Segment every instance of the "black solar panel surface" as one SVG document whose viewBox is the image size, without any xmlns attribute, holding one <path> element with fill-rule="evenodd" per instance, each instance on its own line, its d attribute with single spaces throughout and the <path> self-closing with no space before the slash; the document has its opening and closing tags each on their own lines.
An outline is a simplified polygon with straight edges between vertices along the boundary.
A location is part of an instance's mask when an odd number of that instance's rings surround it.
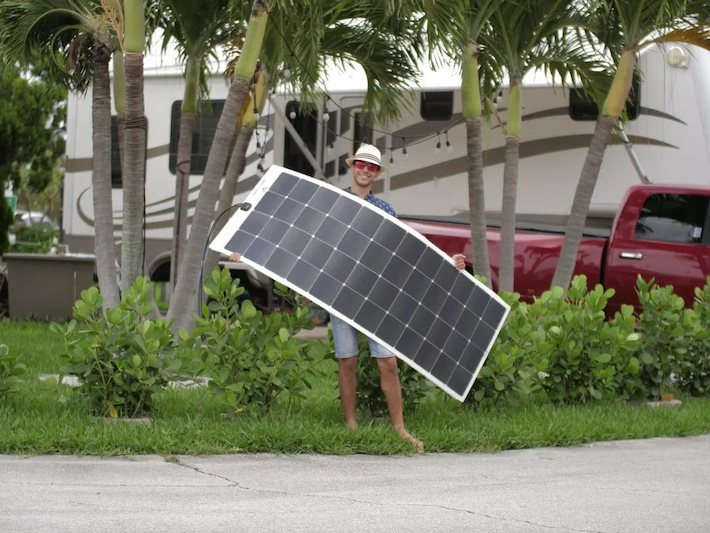
<svg viewBox="0 0 710 533">
<path fill-rule="evenodd" d="M 391 348 L 402 358 L 453 396 L 464 400 L 508 312 L 508 307 L 491 291 L 468 274 L 457 270 L 450 261 L 414 231 L 353 195 L 279 167 L 272 167 L 262 181 L 273 179 L 263 196 L 252 201 L 253 206 L 236 230 L 228 225 L 216 240 L 224 242 L 223 251 L 241 251 L 244 260 L 351 323 L 360 330 Z"/>
</svg>

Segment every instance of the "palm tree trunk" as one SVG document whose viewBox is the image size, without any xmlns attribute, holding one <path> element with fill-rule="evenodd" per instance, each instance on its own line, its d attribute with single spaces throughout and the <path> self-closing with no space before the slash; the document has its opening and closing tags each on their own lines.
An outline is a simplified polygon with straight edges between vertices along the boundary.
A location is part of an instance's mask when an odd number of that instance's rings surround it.
<svg viewBox="0 0 710 533">
<path fill-rule="evenodd" d="M 232 83 L 219 120 L 208 158 L 192 222 L 190 233 L 179 268 L 177 281 L 167 316 L 168 320 L 174 320 L 174 329 L 189 329 L 193 308 L 189 306 L 193 295 L 199 289 L 197 277 L 204 254 L 210 226 L 214 218 L 215 209 L 219 195 L 219 188 L 223 170 L 227 162 L 231 140 L 235 132 L 237 118 L 249 86 L 249 80 L 237 78 Z"/>
<path fill-rule="evenodd" d="M 464 48 L 462 63 L 462 113 L 466 120 L 468 172 L 469 216 L 471 233 L 473 272 L 485 278 L 489 288 L 493 280 L 491 280 L 485 209 L 485 201 L 482 148 L 482 109 L 478 68 L 478 46 L 472 39 Z"/>
<path fill-rule="evenodd" d="M 255 4 L 255 10 L 250 19 L 247 33 L 241 55 L 235 68 L 235 78 L 230 87 L 209 154 L 184 256 L 180 263 L 176 287 L 167 316 L 168 320 L 173 320 L 173 330 L 184 329 L 190 326 L 194 309 L 190 306 L 193 296 L 199 288 L 198 271 L 203 258 L 210 226 L 214 216 L 215 208 L 219 194 L 219 187 L 229 155 L 230 144 L 235 134 L 237 120 L 252 79 L 261 50 L 268 17 L 267 9 L 272 2 L 266 0 Z"/>
<path fill-rule="evenodd" d="M 520 132 L 522 107 L 521 102 L 521 86 L 520 79 L 513 77 L 510 82 L 506 136 L 506 145 L 504 165 L 503 190 L 501 221 L 499 271 L 499 291 L 514 292 L 515 248 L 515 236 L 519 159 Z"/>
<path fill-rule="evenodd" d="M 555 273 L 552 282 L 552 286 L 568 287 L 571 282 L 592 198 L 607 146 L 618 118 L 621 114 L 628 98 L 632 83 L 636 60 L 635 50 L 623 50 L 611 87 L 602 107 L 602 116 L 597 124 L 575 193 L 566 232 Z"/>
<path fill-rule="evenodd" d="M 126 91 L 124 174 L 123 179 L 123 202 L 122 267 L 122 287 L 125 293 L 143 271 L 144 253 L 145 171 L 146 123 L 144 104 L 143 61 L 143 53 L 145 46 L 145 33 L 144 6 L 142 0 L 124 0 L 125 35 L 124 40 Z"/>
<path fill-rule="evenodd" d="M 171 270 L 170 279 L 172 288 L 174 288 L 177 278 L 179 264 L 187 239 L 188 201 L 189 185 L 191 170 L 192 145 L 194 126 L 196 120 L 199 89 L 200 67 L 203 58 L 199 55 L 188 55 L 185 72 L 185 86 L 182 104 L 176 170 L 176 177 L 175 210 L 173 247 L 171 255 Z"/>
<path fill-rule="evenodd" d="M 466 119 L 468 167 L 469 215 L 471 232 L 473 272 L 485 278 L 490 288 L 491 282 L 485 207 L 485 197 L 483 173 L 482 142 L 482 120 L 480 116 Z"/>
<path fill-rule="evenodd" d="M 514 292 L 515 241 L 516 212 L 519 157 L 519 147 L 520 141 L 518 137 L 508 137 L 506 141 L 501 222 L 499 270 L 499 291 Z"/>
<path fill-rule="evenodd" d="M 196 113 L 182 111 L 181 116 L 176 169 L 175 210 L 173 248 L 171 256 L 171 269 L 170 278 L 173 288 L 177 279 L 179 261 L 185 248 L 187 238 L 188 198 L 193 135 Z"/>
<path fill-rule="evenodd" d="M 126 53 L 126 104 L 125 143 L 123 189 L 122 279 L 122 288 L 125 293 L 142 272 L 143 254 L 143 239 L 145 199 L 144 195 L 145 185 L 145 173 L 146 120 L 144 114 L 143 75 L 143 54 Z"/>
<path fill-rule="evenodd" d="M 117 119 L 118 146 L 121 174 L 122 177 L 124 172 L 123 166 L 124 164 L 124 144 L 125 122 L 125 97 L 125 67 L 124 54 L 120 49 L 113 52 L 113 77 L 114 99 L 114 106 L 116 111 Z"/>
<path fill-rule="evenodd" d="M 110 91 L 110 81 L 108 65 L 111 52 L 107 42 L 97 38 L 95 44 L 92 122 L 93 160 L 92 188 L 95 225 L 95 244 L 96 266 L 100 292 L 103 298 L 103 309 L 116 308 L 121 301 L 116 273 L 116 253 L 113 228 L 113 217 L 111 175 L 111 133 L 110 120 L 111 114 Z"/>
<path fill-rule="evenodd" d="M 589 209 L 606 149 L 616 122 L 616 118 L 609 116 L 603 116 L 597 126 L 586 158 L 575 194 L 561 251 L 560 256 L 552 282 L 552 286 L 568 287 L 572 279 L 579 249 L 584 230 Z"/>
<path fill-rule="evenodd" d="M 219 216 L 233 205 L 239 178 L 244 171 L 248 147 L 253 136 L 255 128 L 250 125 L 243 125 L 239 131 L 227 171 L 224 184 L 221 191 L 217 210 L 217 216 Z M 212 272 L 219 260 L 220 254 L 211 250 L 208 253 L 203 272 L 203 279 Z M 212 235 L 216 235 L 222 228 L 229 219 L 229 214 L 225 214 L 216 224 L 212 231 Z"/>
</svg>

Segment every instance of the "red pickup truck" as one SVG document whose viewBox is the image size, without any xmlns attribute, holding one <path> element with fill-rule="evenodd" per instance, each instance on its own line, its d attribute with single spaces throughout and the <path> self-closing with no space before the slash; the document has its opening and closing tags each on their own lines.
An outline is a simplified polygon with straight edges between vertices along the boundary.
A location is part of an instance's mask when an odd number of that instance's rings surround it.
<svg viewBox="0 0 710 533">
<path fill-rule="evenodd" d="M 673 285 L 677 294 L 684 298 L 686 305 L 693 303 L 695 287 L 704 286 L 710 270 L 710 187 L 667 185 L 637 185 L 628 190 L 615 217 L 591 219 L 580 247 L 574 274 L 586 274 L 590 286 L 600 283 L 607 288 L 614 288 L 616 293 L 607 310 L 612 314 L 623 304 L 637 304 L 636 283 L 638 274 L 647 280 L 654 278 L 659 285 Z M 526 301 L 550 288 L 564 236 L 565 224 L 551 224 L 548 217 L 518 220 L 515 242 L 515 289 Z M 472 254 L 469 224 L 463 221 L 401 216 L 401 220 L 423 235 L 449 255 L 463 250 L 470 265 Z M 499 226 L 489 224 L 487 235 L 493 288 L 497 290 L 499 258 Z"/>
</svg>

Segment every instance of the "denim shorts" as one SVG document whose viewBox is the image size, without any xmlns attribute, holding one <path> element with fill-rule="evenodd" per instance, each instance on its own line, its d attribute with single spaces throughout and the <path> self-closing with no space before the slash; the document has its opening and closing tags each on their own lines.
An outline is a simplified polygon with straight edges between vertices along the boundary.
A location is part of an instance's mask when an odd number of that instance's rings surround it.
<svg viewBox="0 0 710 533">
<path fill-rule="evenodd" d="M 335 351 L 336 358 L 343 359 L 358 355 L 358 331 L 346 322 L 331 314 L 331 320 Z M 388 349 L 372 339 L 368 339 L 371 355 L 373 357 L 382 358 L 395 356 Z"/>
</svg>

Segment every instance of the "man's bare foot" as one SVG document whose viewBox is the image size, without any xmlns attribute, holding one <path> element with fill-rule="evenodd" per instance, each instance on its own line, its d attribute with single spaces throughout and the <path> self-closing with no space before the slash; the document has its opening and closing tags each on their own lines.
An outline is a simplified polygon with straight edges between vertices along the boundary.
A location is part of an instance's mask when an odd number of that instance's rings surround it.
<svg viewBox="0 0 710 533">
<path fill-rule="evenodd" d="M 394 427 L 401 437 L 410 442 L 415 446 L 420 454 L 424 453 L 424 443 L 413 436 L 408 432 L 404 426 L 400 427 Z"/>
<path fill-rule="evenodd" d="M 358 425 L 356 421 L 354 420 L 346 420 L 346 424 L 345 424 L 347 429 L 354 430 L 358 428 Z"/>
</svg>

